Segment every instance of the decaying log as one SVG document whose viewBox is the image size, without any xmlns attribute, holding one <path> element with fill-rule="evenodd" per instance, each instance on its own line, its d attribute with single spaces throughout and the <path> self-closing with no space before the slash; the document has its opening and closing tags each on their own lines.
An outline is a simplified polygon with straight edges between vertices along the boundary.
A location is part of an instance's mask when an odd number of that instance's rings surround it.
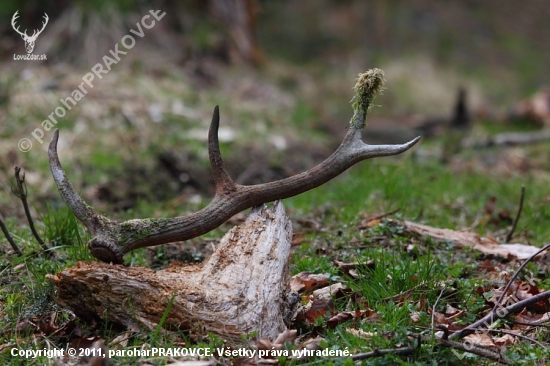
<svg viewBox="0 0 550 366">
<path fill-rule="evenodd" d="M 510 132 L 500 133 L 481 141 L 467 140 L 462 141 L 461 145 L 465 148 L 484 148 L 494 146 L 510 146 L 531 144 L 550 140 L 550 129 L 542 129 L 542 130 L 530 132 Z"/>
<path fill-rule="evenodd" d="M 54 281 L 56 290 L 56 302 L 85 318 L 98 318 L 129 326 L 136 323 L 154 329 L 171 302 L 171 309 L 164 325 L 167 329 L 177 328 L 198 336 L 213 333 L 234 344 L 242 342 L 241 336 L 255 332 L 261 337 L 275 338 L 283 330 L 292 310 L 287 298 L 289 287 L 288 263 L 292 236 L 292 226 L 280 201 L 276 201 L 271 207 L 261 206 L 252 209 L 248 218 L 243 224 L 230 230 L 223 238 L 210 258 L 201 264 L 186 265 L 181 263 L 173 263 L 166 270 L 156 271 L 150 269 L 94 262 L 81 262 L 49 278 Z"/>
</svg>

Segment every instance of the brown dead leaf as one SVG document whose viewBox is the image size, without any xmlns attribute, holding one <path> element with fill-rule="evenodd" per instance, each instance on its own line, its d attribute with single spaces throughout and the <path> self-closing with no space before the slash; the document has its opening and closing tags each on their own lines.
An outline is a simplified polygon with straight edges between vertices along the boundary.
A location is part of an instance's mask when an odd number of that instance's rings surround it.
<svg viewBox="0 0 550 366">
<path fill-rule="evenodd" d="M 360 338 L 365 339 L 369 339 L 376 335 L 375 333 L 370 332 L 366 332 L 361 329 L 346 328 L 346 332 Z"/>
<path fill-rule="evenodd" d="M 361 221 L 358 225 L 359 230 L 360 229 L 364 229 L 374 227 L 380 224 L 382 220 L 378 218 L 374 218 L 372 219 L 365 219 Z"/>
<path fill-rule="evenodd" d="M 465 314 L 465 311 L 458 311 L 457 313 L 453 314 L 454 315 L 448 317 L 447 319 L 449 323 L 455 320 L 456 319 L 460 318 L 461 316 Z"/>
<path fill-rule="evenodd" d="M 361 214 L 362 220 L 358 223 L 357 227 L 361 230 L 377 226 L 378 225 L 386 218 L 394 214 L 400 210 L 398 209 L 390 212 L 378 214 L 369 214 L 363 213 Z"/>
<path fill-rule="evenodd" d="M 260 366 L 265 365 L 279 365 L 279 361 L 280 360 L 276 359 L 263 358 L 259 360 L 255 362 L 254 361 L 254 365 Z"/>
<path fill-rule="evenodd" d="M 327 276 L 323 274 L 314 274 L 307 272 L 301 272 L 292 277 L 290 281 L 290 285 L 291 291 L 302 292 L 311 292 L 318 288 L 322 287 L 327 285 L 329 280 Z"/>
<path fill-rule="evenodd" d="M 353 246 L 358 247 L 362 246 L 364 244 L 363 241 L 362 241 L 355 237 L 353 237 L 348 243 L 349 246 Z"/>
<path fill-rule="evenodd" d="M 416 309 L 421 311 L 424 310 L 425 310 L 427 304 L 427 300 L 423 294 L 420 294 L 420 296 L 419 300 L 416 304 Z"/>
<path fill-rule="evenodd" d="M 133 335 L 133 332 L 126 332 L 119 335 L 112 340 L 108 345 L 111 349 L 120 349 L 126 347 L 127 347 L 128 342 L 129 338 Z"/>
<path fill-rule="evenodd" d="M 89 348 L 96 349 L 102 349 L 100 354 L 104 355 L 108 353 L 108 351 L 104 344 L 104 340 L 98 337 L 92 337 L 90 338 L 81 338 L 72 342 L 70 347 L 77 349 L 77 354 L 85 354 L 88 352 L 80 352 L 79 349 L 84 349 Z M 91 356 L 80 356 L 79 359 L 80 359 L 79 364 L 83 365 L 94 366 L 106 366 L 110 364 L 108 360 L 94 352 L 90 352 Z M 76 343 L 76 346 L 71 346 Z"/>
<path fill-rule="evenodd" d="M 418 322 L 422 319 L 421 318 L 420 312 L 415 311 L 414 313 L 413 311 L 409 317 L 410 318 L 412 322 Z"/>
<path fill-rule="evenodd" d="M 495 210 L 496 202 L 496 198 L 495 196 L 491 196 L 488 201 L 485 205 L 484 210 L 485 214 L 489 216 L 492 216 Z"/>
<path fill-rule="evenodd" d="M 321 299 L 317 299 L 312 301 L 307 305 L 305 310 L 304 315 L 306 319 L 309 323 L 314 323 L 320 317 L 325 315 L 329 309 L 329 305 L 325 300 Z"/>
<path fill-rule="evenodd" d="M 492 262 L 491 260 L 487 259 L 482 262 L 478 264 L 478 270 L 489 272 L 493 272 L 495 271 L 495 267 Z"/>
<path fill-rule="evenodd" d="M 382 299 L 382 302 L 386 303 L 387 302 L 392 301 L 395 303 L 402 303 L 406 301 L 411 298 L 413 293 L 415 290 L 417 286 L 415 286 L 415 287 L 411 289 L 396 295 L 386 298 Z"/>
<path fill-rule="evenodd" d="M 286 330 L 278 335 L 276 339 L 273 343 L 276 344 L 284 344 L 288 342 L 293 343 L 296 337 L 297 331 L 297 330 L 286 329 Z"/>
<path fill-rule="evenodd" d="M 366 319 L 363 321 L 372 324 L 380 324 L 382 323 L 382 319 L 378 313 L 376 311 L 372 310 L 373 311 L 368 311 L 367 315 L 366 313 Z"/>
<path fill-rule="evenodd" d="M 449 323 L 447 319 L 444 314 L 437 312 L 435 312 L 434 315 L 433 314 L 435 324 L 437 325 L 444 324 L 442 325 L 449 324 Z"/>
<path fill-rule="evenodd" d="M 305 229 L 318 230 L 322 229 L 322 224 L 318 221 L 313 219 L 303 218 L 299 218 L 295 221 L 298 223 Z"/>
<path fill-rule="evenodd" d="M 500 347 L 510 345 L 512 345 L 516 343 L 516 338 L 509 334 L 505 334 L 500 337 L 497 337 L 493 339 L 494 344 Z"/>
<path fill-rule="evenodd" d="M 20 321 L 16 324 L 15 331 L 20 334 L 29 334 L 34 333 L 37 328 L 35 324 L 30 321 L 29 319 L 25 319 L 25 320 Z"/>
<path fill-rule="evenodd" d="M 82 349 L 91 348 L 94 343 L 98 341 L 103 341 L 100 337 L 94 336 L 95 337 L 83 338 L 77 338 L 71 341 L 69 345 L 70 348 L 78 349 Z"/>
<path fill-rule="evenodd" d="M 524 310 L 515 316 L 515 321 L 518 322 L 518 323 L 514 324 L 513 330 L 523 330 L 528 328 L 530 326 L 526 324 L 537 324 L 542 319 L 545 314 L 530 314 L 525 308 Z M 521 324 L 517 324 L 519 323 L 523 323 Z"/>
<path fill-rule="evenodd" d="M 328 329 L 333 329 L 338 325 L 345 322 L 350 319 L 359 318 L 360 318 L 368 314 L 368 311 L 362 310 L 358 310 L 354 311 L 349 311 L 341 312 L 335 315 L 328 320 L 327 325 Z"/>
<path fill-rule="evenodd" d="M 532 285 L 529 283 L 521 281 L 516 281 L 510 285 L 507 293 L 504 297 L 500 304 L 504 307 L 512 305 L 518 302 L 532 297 L 540 293 L 540 289 L 536 285 Z M 550 311 L 550 304 L 548 300 L 544 300 L 527 306 L 528 311 L 539 313 Z M 492 296 L 486 300 L 495 305 L 502 295 L 506 285 L 504 285 L 497 289 L 492 289 Z"/>
<path fill-rule="evenodd" d="M 342 262 L 334 259 L 333 263 L 335 266 L 339 268 L 341 272 L 345 275 L 347 275 L 353 278 L 358 278 L 357 271 L 356 271 L 358 267 L 366 267 L 372 269 L 376 268 L 375 267 L 375 262 L 372 260 L 368 260 L 367 262 L 363 263 L 350 263 Z"/>
<path fill-rule="evenodd" d="M 261 338 L 257 343 L 257 349 L 260 350 L 269 350 L 273 349 L 275 350 L 279 350 L 283 349 L 283 345 L 281 344 L 276 344 L 272 343 L 269 339 L 265 338 Z"/>
<path fill-rule="evenodd" d="M 305 236 L 305 233 L 303 232 L 295 232 L 293 235 L 292 241 L 291 242 L 291 246 L 298 246 L 302 244 Z"/>
<path fill-rule="evenodd" d="M 489 334 L 483 333 L 475 333 L 469 335 L 463 338 L 466 340 L 471 344 L 482 347 L 495 347 L 495 344 L 492 338 Z"/>
<path fill-rule="evenodd" d="M 313 298 L 322 299 L 328 302 L 334 299 L 338 299 L 342 297 L 351 293 L 353 291 L 350 289 L 346 289 L 342 283 L 339 282 L 332 285 L 316 290 L 312 294 Z"/>
<path fill-rule="evenodd" d="M 351 312 L 341 312 L 330 318 L 327 322 L 327 327 L 330 329 L 334 329 L 338 325 L 345 322 L 350 319 L 354 318 L 354 314 Z"/>
<path fill-rule="evenodd" d="M 306 340 L 303 344 L 303 348 L 304 348 L 308 350 L 321 350 L 324 348 L 321 346 L 321 342 L 324 341 L 324 338 L 317 336 L 317 337 Z"/>
<path fill-rule="evenodd" d="M 521 100 L 514 105 L 512 109 L 512 115 L 516 117 L 520 117 L 535 123 L 540 126 L 546 127 L 550 126 L 550 88 L 546 87 L 542 87 L 531 97 Z"/>
<path fill-rule="evenodd" d="M 458 309 L 453 307 L 454 306 L 448 305 L 447 305 L 445 310 L 445 314 L 448 316 L 452 316 L 460 312 L 462 312 Z"/>
<path fill-rule="evenodd" d="M 38 322 L 38 326 L 41 332 L 45 334 L 46 336 L 50 336 L 54 334 L 59 331 L 60 328 L 55 324 L 55 313 L 52 313 L 50 316 L 45 318 L 43 316 Z"/>
</svg>

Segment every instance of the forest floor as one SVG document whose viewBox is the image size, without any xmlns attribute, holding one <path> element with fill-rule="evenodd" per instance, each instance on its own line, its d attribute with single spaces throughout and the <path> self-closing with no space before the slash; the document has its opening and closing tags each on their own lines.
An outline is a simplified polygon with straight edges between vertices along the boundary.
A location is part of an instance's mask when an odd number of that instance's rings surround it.
<svg viewBox="0 0 550 366">
<path fill-rule="evenodd" d="M 443 121 L 434 134 L 401 156 L 364 161 L 322 187 L 283 201 L 295 229 L 291 274 L 306 310 L 294 319 L 291 328 L 298 333 L 285 335 L 278 342 L 259 345 L 252 334 L 246 340 L 252 349 L 271 346 L 285 350 L 342 350 L 365 357 L 363 364 L 435 365 L 442 364 L 484 365 L 496 362 L 477 348 L 502 355 L 512 364 L 546 364 L 549 359 L 548 299 L 534 303 L 493 323 L 489 331 L 481 331 L 461 339 L 477 346 L 467 353 L 440 340 L 482 318 L 494 307 L 505 286 L 526 257 L 493 253 L 465 245 L 458 234 L 471 233 L 495 243 L 515 243 L 542 249 L 550 235 L 550 142 L 513 146 L 460 147 L 459 140 L 482 141 L 499 133 L 538 131 L 538 126 L 489 116 L 474 119 L 469 130 L 451 131 Z M 109 73 L 80 103 L 56 123 L 60 131 L 59 155 L 71 182 L 91 206 L 117 220 L 151 217 L 170 217 L 196 211 L 206 205 L 214 193 L 207 156 L 206 133 L 214 105 L 221 105 L 221 150 L 232 177 L 241 185 L 277 180 L 306 170 L 330 155 L 345 133 L 351 113 L 349 103 L 356 74 L 308 74 L 287 64 L 273 62 L 259 71 L 206 63 L 201 70 L 165 69 L 163 73 L 148 75 L 130 70 Z M 4 364 L 99 364 L 84 358 L 40 358 L 26 360 L 12 356 L 12 348 L 32 350 L 89 346 L 99 341 L 108 350 L 146 349 L 156 347 L 221 348 L 224 340 L 208 334 L 198 341 L 179 331 L 122 329 L 115 324 L 79 318 L 50 300 L 55 288 L 47 277 L 80 261 L 93 260 L 86 247 L 89 235 L 60 199 L 49 171 L 46 150 L 53 131 L 44 131 L 43 145 L 31 134 L 78 84 L 83 72 L 43 68 L 30 70 L 5 69 L 0 75 L 0 119 L 4 125 L 0 138 L 0 217 L 24 255 L 17 255 L 4 237 L 0 238 L 0 359 Z M 127 255 L 125 265 L 163 269 L 172 261 L 191 263 L 203 261 L 223 234 L 247 215 L 243 212 L 213 232 L 186 242 L 138 250 Z M 365 142 L 402 143 L 415 134 L 418 116 L 383 117 L 386 100 L 380 96 L 364 131 Z M 509 305 L 550 289 L 548 259 L 542 254 L 524 267 L 501 303 Z M 30 231 L 22 205 L 15 193 L 14 165 L 23 167 L 31 215 L 48 249 L 45 253 Z M 165 365 L 199 358 L 195 357 L 132 357 L 119 355 L 110 359 L 111 364 Z M 264 360 L 272 364 L 355 364 L 351 358 L 295 358 L 280 356 Z M 413 230 L 406 221 L 460 232 L 443 238 Z M 256 360 L 216 355 L 201 361 L 243 365 Z M 522 186 L 526 188 L 522 211 L 512 239 L 506 240 L 518 211 Z M 34 145 L 29 152 L 21 152 L 16 145 L 21 138 L 29 138 Z M 333 296 L 323 298 L 314 292 L 333 285 Z M 363 355 L 385 348 L 392 351 L 369 358 Z"/>
</svg>

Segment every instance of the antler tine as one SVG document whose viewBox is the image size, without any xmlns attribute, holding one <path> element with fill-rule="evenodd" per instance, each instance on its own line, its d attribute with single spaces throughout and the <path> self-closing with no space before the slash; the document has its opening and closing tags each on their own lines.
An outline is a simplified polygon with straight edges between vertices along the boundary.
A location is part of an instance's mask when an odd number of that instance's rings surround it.
<svg viewBox="0 0 550 366">
<path fill-rule="evenodd" d="M 214 180 L 216 188 L 216 194 L 219 195 L 226 194 L 236 189 L 236 185 L 229 175 L 225 167 L 220 151 L 218 134 L 220 119 L 219 106 L 215 106 L 211 123 L 208 135 L 208 145 L 209 157 Z"/>
<path fill-rule="evenodd" d="M 36 39 L 42 32 L 45 28 L 48 23 L 49 19 L 49 18 L 45 12 L 44 18 L 45 16 L 45 22 L 42 22 L 43 27 L 42 28 L 41 30 L 35 30 L 33 31 L 33 35 L 30 37 L 28 38 L 34 39 L 32 38 Z"/>
<path fill-rule="evenodd" d="M 42 23 L 43 25 L 42 29 L 38 32 L 37 36 L 43 31 L 48 23 L 49 19 L 48 15 L 46 13 L 44 14 L 45 22 Z"/>
<path fill-rule="evenodd" d="M 48 152 L 50 167 L 54 180 L 62 197 L 71 210 L 80 221 L 93 233 L 95 233 L 97 229 L 98 214 L 89 206 L 85 202 L 76 192 L 68 180 L 59 160 L 57 150 L 57 146 L 59 135 L 59 131 L 57 128 L 53 134 L 49 147 Z"/>
<path fill-rule="evenodd" d="M 16 27 L 15 22 L 18 17 L 19 17 L 18 12 L 17 10 L 16 13 L 13 15 L 11 25 L 12 23 L 12 28 L 19 34 L 22 36 L 27 36 L 26 33 L 26 29 L 24 33 L 23 34 L 20 30 L 19 32 L 19 26 Z"/>
</svg>

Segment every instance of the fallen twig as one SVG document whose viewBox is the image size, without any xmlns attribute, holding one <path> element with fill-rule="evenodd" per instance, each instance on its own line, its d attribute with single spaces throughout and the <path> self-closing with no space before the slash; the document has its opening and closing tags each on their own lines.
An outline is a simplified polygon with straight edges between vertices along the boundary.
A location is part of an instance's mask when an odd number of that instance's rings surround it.
<svg viewBox="0 0 550 366">
<path fill-rule="evenodd" d="M 13 239 L 7 228 L 2 220 L 0 218 L 0 227 L 6 238 L 15 252 L 19 255 L 23 255 L 23 253 Z"/>
<path fill-rule="evenodd" d="M 534 258 L 545 251 L 549 248 L 550 248 L 550 244 L 548 244 L 523 262 L 510 279 L 507 284 L 502 294 L 498 300 L 495 304 L 494 309 L 493 307 L 492 312 L 495 312 L 502 302 L 507 293 L 508 290 L 519 274 L 522 269 Z"/>
<path fill-rule="evenodd" d="M 418 341 L 418 345 L 415 347 L 411 346 L 407 347 L 403 347 L 391 349 L 382 349 L 376 350 L 369 352 L 356 354 L 349 357 L 354 361 L 356 361 L 370 358 L 381 357 L 388 354 L 403 355 L 401 356 L 408 355 L 414 353 L 416 349 L 420 347 L 421 339 L 419 335 Z M 327 363 L 327 360 L 320 360 L 313 362 L 304 364 L 308 366 L 314 365 L 323 364 Z M 348 359 L 344 357 L 338 357 L 329 361 L 335 362 L 339 360 Z"/>
<path fill-rule="evenodd" d="M 427 284 L 428 283 L 427 281 L 423 281 L 412 288 L 408 290 L 402 292 L 396 295 L 391 296 L 385 298 L 381 300 L 382 303 L 386 303 L 390 301 L 392 301 L 396 303 L 400 301 L 400 299 L 405 298 L 409 298 L 412 293 L 419 288 Z"/>
<path fill-rule="evenodd" d="M 432 317 L 431 324 L 433 330 L 434 328 L 435 321 L 436 307 L 443 294 L 445 289 L 445 285 L 444 284 L 441 286 L 441 290 L 438 297 L 435 302 L 432 308 L 433 309 L 432 313 Z"/>
<path fill-rule="evenodd" d="M 482 141 L 462 141 L 460 145 L 464 148 L 484 148 L 493 146 L 529 144 L 544 141 L 550 139 L 550 129 L 544 129 L 539 131 L 529 132 L 512 132 L 500 133 Z"/>
<path fill-rule="evenodd" d="M 522 186 L 520 200 L 518 210 L 514 221 L 511 230 L 506 237 L 506 243 L 510 243 L 510 242 L 512 238 L 521 214 L 524 200 L 525 188 L 526 187 Z"/>
<path fill-rule="evenodd" d="M 522 338 L 536 344 L 541 347 L 545 349 L 548 347 L 536 340 L 527 336 L 509 331 L 498 329 L 489 329 L 488 331 L 492 333 L 499 333 L 506 334 L 517 337 Z"/>
<path fill-rule="evenodd" d="M 519 274 L 522 269 L 534 258 L 538 255 L 547 250 L 550 246 L 550 244 L 544 247 L 527 259 L 521 265 L 510 279 L 504 289 L 502 294 L 489 314 L 480 320 L 461 330 L 451 335 L 450 339 L 462 338 L 469 334 L 473 333 L 478 328 L 483 325 L 490 325 L 496 320 L 505 317 L 511 313 L 518 312 L 526 306 L 537 302 L 543 300 L 550 298 L 550 291 L 543 292 L 504 308 L 498 309 L 506 295 L 508 290 Z"/>
<path fill-rule="evenodd" d="M 21 199 L 28 222 L 32 233 L 35 238 L 45 251 L 48 251 L 48 247 L 36 231 L 32 217 L 29 208 L 27 198 L 27 191 L 25 183 L 25 174 L 20 175 L 21 168 L 17 166 L 14 169 L 18 192 L 12 191 L 17 197 Z"/>
<path fill-rule="evenodd" d="M 388 349 L 376 350 L 371 352 L 356 354 L 350 358 L 355 361 L 370 358 L 379 357 L 383 356 L 387 354 L 404 355 L 409 355 L 415 352 L 416 347 L 404 347 L 392 349 Z"/>
<path fill-rule="evenodd" d="M 534 303 L 545 300 L 550 298 L 550 291 L 545 291 L 527 299 L 518 302 L 505 308 L 502 308 L 497 311 L 492 310 L 488 315 L 478 321 L 463 329 L 459 331 L 452 334 L 449 338 L 452 339 L 460 339 L 466 336 L 466 335 L 474 333 L 476 329 L 483 325 L 490 325 L 495 321 L 499 319 L 503 318 L 507 316 L 521 311 L 525 307 Z"/>
<path fill-rule="evenodd" d="M 542 324 L 538 322 L 541 320 L 534 322 L 522 322 L 515 320 L 514 319 L 513 324 L 526 325 L 534 328 L 537 327 L 550 328 L 550 325 Z"/>
<path fill-rule="evenodd" d="M 476 346 L 470 343 L 466 344 L 464 343 L 447 340 L 440 339 L 439 342 L 444 345 L 448 346 L 455 349 L 461 350 L 465 352 L 469 352 L 488 359 L 504 364 L 512 364 L 512 361 L 505 356 L 498 352 L 479 347 Z"/>
<path fill-rule="evenodd" d="M 391 216 L 400 211 L 400 208 L 397 208 L 397 209 L 384 213 L 381 214 L 371 218 L 369 219 L 373 220 L 380 220 L 389 216 Z"/>
</svg>

